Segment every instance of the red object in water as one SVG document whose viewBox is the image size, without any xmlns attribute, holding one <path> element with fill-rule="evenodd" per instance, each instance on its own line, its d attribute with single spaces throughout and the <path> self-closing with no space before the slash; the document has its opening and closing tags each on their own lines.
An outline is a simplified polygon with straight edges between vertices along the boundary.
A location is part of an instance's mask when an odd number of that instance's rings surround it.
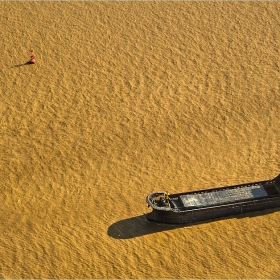
<svg viewBox="0 0 280 280">
<path fill-rule="evenodd" d="M 31 54 L 30 63 L 33 64 L 35 63 L 35 59 L 33 50 L 30 50 Z"/>
<path fill-rule="evenodd" d="M 34 57 L 31 57 L 30 62 L 32 64 L 36 63 L 35 62 L 35 61 Z"/>
</svg>

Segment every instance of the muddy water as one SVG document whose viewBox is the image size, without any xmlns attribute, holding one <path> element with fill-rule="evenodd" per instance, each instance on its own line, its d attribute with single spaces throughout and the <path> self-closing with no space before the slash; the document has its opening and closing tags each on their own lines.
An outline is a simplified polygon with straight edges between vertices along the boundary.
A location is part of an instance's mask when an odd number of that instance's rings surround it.
<svg viewBox="0 0 280 280">
<path fill-rule="evenodd" d="M 1 195 L 0 278 L 278 278 L 280 274 L 279 233 L 280 212 L 267 210 L 261 213 L 184 227 L 159 226 L 145 222 L 145 214 L 149 212 L 145 202 L 146 195 L 155 190 L 167 190 L 171 193 L 274 178 L 280 173 L 279 152 L 279 88 L 280 35 L 279 30 L 280 7 L 278 2 L 65 2 L 0 2 L 1 61 L 0 130 L 0 177 Z M 33 66 L 27 64 L 31 47 L 34 51 L 36 62 Z"/>
</svg>

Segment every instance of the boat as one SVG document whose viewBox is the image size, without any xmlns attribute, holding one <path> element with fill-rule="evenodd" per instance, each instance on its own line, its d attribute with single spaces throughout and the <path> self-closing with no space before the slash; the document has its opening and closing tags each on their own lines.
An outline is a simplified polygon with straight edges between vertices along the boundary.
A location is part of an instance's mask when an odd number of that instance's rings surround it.
<svg viewBox="0 0 280 280">
<path fill-rule="evenodd" d="M 174 194 L 170 194 L 166 191 L 153 192 L 146 197 L 147 205 L 152 208 L 152 211 L 146 215 L 146 220 L 152 222 L 170 224 L 187 224 L 241 214 L 268 209 L 280 207 L 280 173 L 276 178 L 268 180 L 229 186 L 200 190 Z"/>
</svg>

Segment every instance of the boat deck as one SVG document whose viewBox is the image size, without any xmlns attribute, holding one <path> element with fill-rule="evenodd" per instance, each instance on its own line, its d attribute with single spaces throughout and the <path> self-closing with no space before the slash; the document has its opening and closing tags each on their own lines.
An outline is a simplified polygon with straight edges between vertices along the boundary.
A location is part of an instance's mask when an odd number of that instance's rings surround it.
<svg viewBox="0 0 280 280">
<path fill-rule="evenodd" d="M 276 178 L 268 180 L 247 183 L 243 184 L 191 191 L 172 194 L 163 191 L 150 193 L 146 198 L 148 205 L 152 207 L 153 211 L 147 215 L 147 220 L 159 223 L 176 224 L 187 224 L 207 220 L 232 216 L 252 212 L 280 207 L 280 173 Z"/>
<path fill-rule="evenodd" d="M 181 203 L 180 204 L 184 207 L 197 207 L 210 206 L 219 204 L 230 203 L 239 201 L 249 199 L 264 197 L 268 196 L 266 189 L 260 184 L 255 185 L 246 186 L 229 189 L 224 189 L 208 192 L 197 193 L 180 195 L 178 199 Z"/>
</svg>

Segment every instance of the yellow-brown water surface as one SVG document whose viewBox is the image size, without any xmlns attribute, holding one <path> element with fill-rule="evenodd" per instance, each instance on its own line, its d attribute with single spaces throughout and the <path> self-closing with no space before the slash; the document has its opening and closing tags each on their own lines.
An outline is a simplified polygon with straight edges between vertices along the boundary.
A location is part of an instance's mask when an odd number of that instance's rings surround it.
<svg viewBox="0 0 280 280">
<path fill-rule="evenodd" d="M 145 204 L 145 196 L 154 190 L 167 190 L 171 193 L 269 179 L 280 174 L 280 120 L 280 2 L 0 2 L 0 83 L 1 87 L 0 102 L 0 212 L 0 278 L 280 278 L 280 212 L 267 210 L 261 213 L 182 227 L 161 226 L 147 223 L 144 215 L 150 211 Z M 34 49 L 36 64 L 28 65 L 30 49 Z"/>
</svg>

